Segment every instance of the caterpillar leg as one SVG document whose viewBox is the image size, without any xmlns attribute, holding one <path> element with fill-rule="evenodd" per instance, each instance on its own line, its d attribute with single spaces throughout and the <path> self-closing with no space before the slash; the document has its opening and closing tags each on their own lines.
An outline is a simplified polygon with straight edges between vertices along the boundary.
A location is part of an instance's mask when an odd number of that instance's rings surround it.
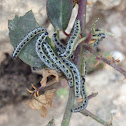
<svg viewBox="0 0 126 126">
<path fill-rule="evenodd" d="M 57 67 L 62 71 L 67 78 L 68 79 L 68 83 L 70 87 L 73 87 L 73 79 L 72 74 L 68 67 L 63 63 L 60 57 L 57 57 L 53 50 L 49 44 L 45 42 L 43 42 L 41 46 L 44 48 L 45 48 L 46 52 L 47 50 L 48 56 L 52 61 L 53 62 L 54 62 Z"/>
<path fill-rule="evenodd" d="M 12 58 L 16 58 L 18 56 L 20 52 L 29 41 L 33 38 L 40 33 L 46 32 L 46 29 L 42 28 L 35 28 L 35 29 L 27 34 L 19 43 L 14 49 L 14 50 L 12 54 Z"/>
<path fill-rule="evenodd" d="M 37 40 L 36 45 L 36 50 L 38 57 L 42 60 L 45 65 L 52 69 L 54 69 L 58 71 L 59 71 L 59 70 L 53 62 L 48 58 L 47 54 L 45 54 L 45 51 L 44 53 L 42 46 L 40 45 L 44 42 L 48 35 L 48 32 L 44 32 L 46 33 L 41 34 Z"/>
</svg>

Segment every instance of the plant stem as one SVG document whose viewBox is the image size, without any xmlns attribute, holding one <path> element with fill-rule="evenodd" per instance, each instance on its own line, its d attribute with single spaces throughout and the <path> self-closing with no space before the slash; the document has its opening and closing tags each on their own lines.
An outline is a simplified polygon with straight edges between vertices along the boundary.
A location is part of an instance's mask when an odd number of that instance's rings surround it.
<svg viewBox="0 0 126 126">
<path fill-rule="evenodd" d="M 87 0 L 79 0 L 79 4 L 77 5 L 79 5 L 77 18 L 75 19 L 80 20 L 81 32 L 81 36 L 84 37 L 85 37 L 86 31 L 86 6 Z M 80 58 L 81 60 L 80 51 L 81 53 L 83 49 L 81 45 L 78 45 L 75 51 L 75 55 L 74 62 L 80 69 Z"/>
<path fill-rule="evenodd" d="M 64 115 L 61 126 L 69 126 L 69 124 L 71 117 L 72 113 L 71 112 L 71 107 L 72 109 L 74 104 L 75 98 L 73 89 L 70 89 L 69 94 L 68 100 Z M 86 19 L 86 15 L 85 17 L 86 13 L 86 6 L 87 0 L 79 0 L 79 4 L 77 5 L 79 5 L 77 18 L 76 19 L 80 20 L 81 30 L 82 34 L 81 34 L 83 38 L 85 35 L 85 31 Z M 79 44 L 75 51 L 75 56 L 74 60 L 75 66 L 76 64 L 79 68 L 79 63 L 81 58 L 80 55 L 80 54 L 82 50 L 81 46 Z"/>
<path fill-rule="evenodd" d="M 106 124 L 110 123 L 103 120 L 97 116 L 93 114 L 89 111 L 86 109 L 82 112 L 80 112 L 81 114 L 89 116 L 98 122 L 104 125 L 108 125 Z M 112 124 L 109 125 L 112 126 Z"/>
<path fill-rule="evenodd" d="M 95 55 L 97 60 L 100 60 L 109 65 L 119 72 L 124 75 L 125 79 L 126 77 L 126 71 L 119 67 L 114 63 L 111 63 L 111 61 L 100 56 L 96 51 L 91 48 L 86 44 L 83 44 L 83 47 L 87 50 L 94 55 Z"/>
<path fill-rule="evenodd" d="M 65 111 L 64 115 L 61 126 L 69 126 L 69 123 L 72 115 L 71 110 L 71 109 L 73 106 L 75 100 L 74 91 L 72 87 L 69 91 L 69 95 L 68 100 Z"/>
</svg>

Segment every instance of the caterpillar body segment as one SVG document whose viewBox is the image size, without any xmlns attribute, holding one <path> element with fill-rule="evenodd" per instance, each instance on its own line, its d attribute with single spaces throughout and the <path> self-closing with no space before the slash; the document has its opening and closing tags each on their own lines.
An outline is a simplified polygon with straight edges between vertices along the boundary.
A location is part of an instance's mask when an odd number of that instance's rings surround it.
<svg viewBox="0 0 126 126">
<path fill-rule="evenodd" d="M 82 71 L 81 82 L 81 92 L 82 100 L 84 97 L 84 100 L 81 106 L 78 107 L 71 110 L 71 112 L 78 112 L 84 110 L 87 106 L 88 102 L 88 98 L 85 91 L 85 86 L 84 88 L 85 84 L 85 80 L 86 70 L 86 63 L 83 57 L 83 65 L 81 69 L 84 71 Z"/>
<path fill-rule="evenodd" d="M 56 51 L 59 56 L 64 52 L 65 52 L 66 48 L 66 46 L 61 43 L 57 36 L 57 33 L 54 33 L 53 36 L 53 41 L 56 47 Z M 69 57 L 69 59 L 73 59 L 74 57 L 73 52 Z"/>
<path fill-rule="evenodd" d="M 84 98 L 84 100 L 81 106 L 78 107 L 71 110 L 71 112 L 78 112 L 82 111 L 87 107 L 88 103 L 88 98 L 86 94 L 84 86 L 85 84 L 85 77 L 82 77 L 81 82 L 82 87 L 81 85 L 82 93 L 82 98 Z"/>
<path fill-rule="evenodd" d="M 80 92 L 81 86 L 80 88 L 81 84 L 81 80 L 80 73 L 78 69 L 75 64 L 68 60 L 64 58 L 63 60 L 61 57 L 62 62 L 66 64 L 67 66 L 71 71 L 73 75 L 74 85 L 75 96 L 78 97 L 80 96 Z"/>
<path fill-rule="evenodd" d="M 95 47 L 99 45 L 101 41 L 105 38 L 105 34 L 104 33 L 100 33 L 99 32 L 98 37 L 102 37 L 99 39 L 95 39 L 97 40 L 93 43 L 93 47 Z"/>
<path fill-rule="evenodd" d="M 56 46 L 56 48 L 57 48 L 62 52 L 64 52 L 66 50 L 66 46 L 62 44 L 59 40 L 57 36 L 57 33 L 54 33 L 52 39 L 53 37 L 53 41 Z"/>
<path fill-rule="evenodd" d="M 37 40 L 36 45 L 36 52 L 38 56 L 42 61 L 45 65 L 52 69 L 54 69 L 58 71 L 59 71 L 59 70 L 53 62 L 51 62 L 51 61 L 47 56 L 43 50 L 42 46 L 41 46 L 43 42 L 44 42 L 48 35 L 48 32 L 44 32 L 46 33 L 41 34 Z"/>
<path fill-rule="evenodd" d="M 56 47 L 56 52 L 58 56 L 61 56 L 59 55 L 63 53 L 57 48 Z M 73 53 L 67 58 L 70 59 L 72 59 L 70 60 L 74 59 L 74 54 Z"/>
<path fill-rule="evenodd" d="M 66 58 L 69 57 L 72 52 L 77 41 L 79 37 L 81 31 L 80 28 L 80 21 L 78 20 L 76 20 L 74 24 L 74 29 L 72 35 L 69 40 L 65 51 L 64 53 L 59 56 L 64 57 Z"/>
<path fill-rule="evenodd" d="M 12 54 L 12 58 L 16 58 L 19 54 L 20 52 L 29 41 L 33 38 L 40 33 L 46 32 L 46 29 L 42 28 L 35 28 L 35 29 L 28 33 L 19 43 L 14 49 L 13 53 Z"/>
<path fill-rule="evenodd" d="M 98 46 L 101 41 L 106 37 L 105 33 L 101 33 L 103 32 L 98 29 L 97 30 L 96 28 L 95 33 L 92 38 L 95 38 L 96 36 L 96 41 L 92 44 L 93 46 L 94 47 Z"/>
<path fill-rule="evenodd" d="M 64 74 L 67 78 L 68 79 L 68 83 L 70 87 L 73 87 L 73 79 L 71 71 L 69 69 L 65 64 L 65 63 L 62 62 L 61 58 L 56 56 L 56 55 L 49 44 L 45 42 L 43 42 L 42 45 L 43 49 L 44 47 L 47 52 L 49 57 L 52 61 L 53 62 L 54 62 L 56 66 L 57 64 L 57 66 Z"/>
<path fill-rule="evenodd" d="M 61 71 L 55 63 L 51 60 L 48 52 L 47 49 L 41 46 L 41 47 L 44 52 L 46 56 L 53 65 L 53 69 L 57 71 L 57 72 L 61 72 Z M 49 43 L 48 44 L 51 46 Z M 44 42 L 46 42 L 45 40 Z M 41 45 L 42 45 L 42 44 L 41 43 Z"/>
</svg>

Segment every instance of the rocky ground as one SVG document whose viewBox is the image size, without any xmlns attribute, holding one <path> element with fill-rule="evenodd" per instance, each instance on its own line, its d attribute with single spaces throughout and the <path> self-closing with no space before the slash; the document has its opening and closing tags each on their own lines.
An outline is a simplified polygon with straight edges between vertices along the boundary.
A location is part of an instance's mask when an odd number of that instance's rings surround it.
<svg viewBox="0 0 126 126">
<path fill-rule="evenodd" d="M 31 0 L 23 1 L 17 0 L 10 0 L 12 1 L 5 0 L 1 0 L 0 5 L 0 15 L 1 19 L 0 26 L 0 126 L 20 126 L 24 125 L 29 126 L 45 126 L 54 116 L 55 120 L 56 126 L 60 126 L 62 119 L 65 107 L 67 101 L 66 96 L 58 97 L 60 96 L 56 95 L 55 96 L 53 104 L 53 108 L 48 111 L 48 115 L 45 120 L 40 116 L 40 112 L 32 110 L 25 105 L 26 99 L 28 99 L 29 95 L 26 90 L 26 87 L 31 89 L 31 82 L 38 85 L 41 78 L 41 75 L 36 74 L 32 72 L 29 66 L 25 64 L 19 59 L 15 60 L 15 61 L 10 58 L 13 49 L 9 41 L 8 32 L 8 20 L 13 19 L 15 15 L 24 15 L 28 11 L 32 9 L 35 15 L 36 19 L 40 24 L 42 26 L 46 27 L 51 34 L 53 28 L 48 19 L 46 13 L 46 6 L 45 8 L 46 1 L 36 0 L 38 1 Z M 111 117 L 111 114 L 113 114 L 113 126 L 126 126 L 126 111 L 125 107 L 126 103 L 126 80 L 122 81 L 124 77 L 119 73 L 112 68 L 108 66 L 106 67 L 86 76 L 86 82 L 88 95 L 93 92 L 98 92 L 98 96 L 90 100 L 87 109 L 101 118 L 107 121 L 109 121 Z M 97 24 L 97 28 L 105 29 L 115 34 L 114 37 L 107 36 L 105 40 L 101 43 L 100 48 L 104 53 L 114 51 L 117 58 L 120 57 L 121 61 L 119 66 L 125 69 L 126 64 L 125 54 L 126 56 L 126 34 L 126 0 L 109 0 L 105 1 L 101 0 L 89 0 L 95 3 L 87 7 L 87 29 L 97 18 L 101 18 Z M 85 117 L 78 113 L 72 115 L 70 126 L 101 126 L 101 125 L 89 117 Z M 58 85 L 53 86 L 58 91 L 61 87 L 68 91 L 68 86 Z M 75 8 L 72 17 L 71 22 L 75 16 L 75 12 L 77 8 Z M 90 68 L 90 63 L 87 63 L 88 68 Z M 69 31 L 69 29 L 66 30 Z"/>
</svg>

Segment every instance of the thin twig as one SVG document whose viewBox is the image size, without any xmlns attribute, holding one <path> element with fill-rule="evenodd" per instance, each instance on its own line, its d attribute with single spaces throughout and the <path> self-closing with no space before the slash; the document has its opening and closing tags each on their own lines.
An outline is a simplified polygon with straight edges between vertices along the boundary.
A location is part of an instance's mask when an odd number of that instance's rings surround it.
<svg viewBox="0 0 126 126">
<path fill-rule="evenodd" d="M 98 95 L 98 91 L 97 93 L 92 93 L 92 94 L 88 96 L 88 100 L 89 99 L 96 97 Z"/>
<path fill-rule="evenodd" d="M 71 109 L 73 106 L 75 99 L 74 93 L 74 89 L 72 87 L 69 91 L 69 95 L 68 100 L 65 111 L 64 115 L 61 126 L 69 126 L 69 123 L 72 115 L 71 110 Z"/>
<path fill-rule="evenodd" d="M 84 48 L 94 55 L 95 55 L 97 60 L 100 60 L 109 65 L 119 72 L 124 75 L 125 78 L 126 76 L 126 71 L 119 67 L 114 63 L 110 63 L 112 62 L 110 61 L 109 60 L 104 58 L 99 55 L 101 54 L 99 54 L 94 50 L 86 44 L 83 44 Z"/>
<path fill-rule="evenodd" d="M 104 125 L 108 125 L 109 122 L 107 122 L 103 120 L 89 111 L 86 109 L 84 111 L 80 112 L 81 114 L 89 116 L 98 122 Z M 113 126 L 111 124 L 108 126 Z"/>
<path fill-rule="evenodd" d="M 100 118 L 92 113 L 86 109 L 84 111 L 80 112 L 82 114 L 86 116 L 89 116 L 98 122 L 106 126 L 109 126 L 107 125 L 111 126 L 113 125 L 111 125 L 112 121 L 108 122 L 105 121 Z M 97 96 L 98 95 L 98 91 L 97 93 L 92 93 L 92 94 L 88 96 L 88 100 L 89 100 Z"/>
</svg>

